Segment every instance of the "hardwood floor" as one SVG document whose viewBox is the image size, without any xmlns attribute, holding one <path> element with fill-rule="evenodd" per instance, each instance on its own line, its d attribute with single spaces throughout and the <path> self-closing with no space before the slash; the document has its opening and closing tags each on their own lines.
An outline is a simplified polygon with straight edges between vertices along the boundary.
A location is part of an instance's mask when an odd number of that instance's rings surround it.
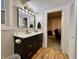
<svg viewBox="0 0 79 59">
<path fill-rule="evenodd" d="M 65 53 L 63 53 L 59 50 L 52 48 L 40 48 L 36 54 L 31 58 L 34 59 L 68 59 L 68 55 Z"/>
<path fill-rule="evenodd" d="M 60 45 L 60 41 L 55 39 L 56 38 L 49 38 L 48 40 L 48 44 L 47 48 L 40 48 L 36 54 L 31 58 L 34 59 L 69 59 L 67 54 L 66 53 L 62 53 Z"/>
<path fill-rule="evenodd" d="M 47 47 L 50 48 L 54 48 L 60 50 L 61 50 L 61 45 L 60 41 L 54 38 L 48 38 L 48 42 Z"/>
<path fill-rule="evenodd" d="M 56 39 L 54 37 L 52 38 L 48 38 L 48 44 L 47 48 L 40 48 L 37 52 L 32 58 L 33 59 L 69 59 L 67 54 L 62 52 L 61 50 L 60 41 Z"/>
</svg>

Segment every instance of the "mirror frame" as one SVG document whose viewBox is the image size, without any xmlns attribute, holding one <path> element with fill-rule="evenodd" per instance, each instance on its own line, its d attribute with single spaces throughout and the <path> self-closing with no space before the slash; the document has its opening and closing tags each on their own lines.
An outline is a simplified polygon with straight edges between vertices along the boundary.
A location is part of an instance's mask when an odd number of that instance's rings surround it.
<svg viewBox="0 0 79 59">
<path fill-rule="evenodd" d="M 19 19 L 20 21 L 19 16 L 19 9 L 23 10 L 23 11 L 28 13 L 29 16 L 29 13 L 23 9 L 19 7 L 17 7 L 17 26 L 20 27 L 19 24 Z M 31 15 L 35 18 L 34 19 L 33 22 L 34 20 L 33 27 L 37 26 L 34 24 L 36 23 L 36 19 L 35 15 Z M 26 23 L 27 24 L 26 28 L 27 26 L 28 28 L 28 23 Z M 29 26 L 30 28 L 30 23 Z M 28 19 L 26 20 L 28 21 Z"/>
</svg>

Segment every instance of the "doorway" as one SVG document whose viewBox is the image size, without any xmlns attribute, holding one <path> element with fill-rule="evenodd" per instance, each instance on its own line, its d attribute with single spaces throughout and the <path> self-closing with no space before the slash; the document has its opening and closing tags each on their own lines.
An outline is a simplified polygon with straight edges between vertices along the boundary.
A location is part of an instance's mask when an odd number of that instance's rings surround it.
<svg viewBox="0 0 79 59">
<path fill-rule="evenodd" d="M 47 22 L 48 20 L 47 27 L 47 40 L 48 38 L 47 45 L 48 48 L 53 48 L 61 50 L 61 27 L 62 15 L 62 11 L 55 11 L 57 12 L 52 12 L 47 14 Z"/>
</svg>

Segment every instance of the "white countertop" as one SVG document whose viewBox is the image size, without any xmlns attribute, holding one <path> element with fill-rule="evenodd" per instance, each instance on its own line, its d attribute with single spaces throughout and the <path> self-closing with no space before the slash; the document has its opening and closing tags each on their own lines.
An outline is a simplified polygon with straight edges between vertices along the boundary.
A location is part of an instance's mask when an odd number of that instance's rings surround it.
<svg viewBox="0 0 79 59">
<path fill-rule="evenodd" d="M 22 38 L 26 38 L 36 35 L 43 33 L 42 31 L 37 31 L 39 32 L 32 32 L 27 34 L 24 32 L 22 32 L 14 33 L 14 36 Z"/>
</svg>

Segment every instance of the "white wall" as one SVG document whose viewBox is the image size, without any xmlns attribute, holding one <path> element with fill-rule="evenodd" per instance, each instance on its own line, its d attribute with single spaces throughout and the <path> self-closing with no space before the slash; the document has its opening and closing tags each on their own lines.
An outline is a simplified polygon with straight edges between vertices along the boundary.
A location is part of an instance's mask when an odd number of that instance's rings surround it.
<svg viewBox="0 0 79 59">
<path fill-rule="evenodd" d="M 77 2 L 72 0 L 70 4 L 68 5 L 69 11 L 69 17 L 70 15 L 69 20 L 69 34 L 68 47 L 68 54 L 70 59 L 76 59 L 76 51 L 77 53 L 76 49 L 77 45 L 76 47 L 77 37 L 76 39 L 77 35 L 76 30 L 77 32 L 76 28 L 77 24 L 76 26 L 76 6 L 75 2 Z"/>
<path fill-rule="evenodd" d="M 2 31 L 1 32 L 1 59 L 4 58 L 4 59 L 8 56 L 14 53 L 13 50 L 14 50 L 14 46 L 13 41 L 14 43 L 13 38 L 13 30 L 5 30 L 7 31 L 4 30 Z"/>
<path fill-rule="evenodd" d="M 43 22 L 44 16 L 43 18 L 44 12 L 38 12 L 35 14 L 36 18 L 36 29 L 37 27 L 38 22 L 40 22 L 43 29 Z"/>
</svg>

